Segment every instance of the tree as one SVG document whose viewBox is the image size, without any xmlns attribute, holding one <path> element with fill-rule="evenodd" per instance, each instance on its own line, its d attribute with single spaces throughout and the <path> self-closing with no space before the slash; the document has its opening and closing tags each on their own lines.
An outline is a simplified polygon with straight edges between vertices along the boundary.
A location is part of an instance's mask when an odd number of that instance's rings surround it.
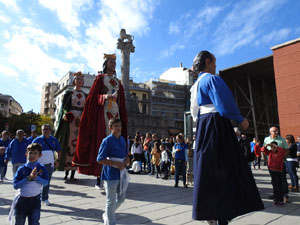
<svg viewBox="0 0 300 225">
<path fill-rule="evenodd" d="M 9 117 L 4 117 L 1 113 L 0 116 L 0 128 L 2 132 L 5 128 L 5 123 L 9 123 L 9 132 L 14 135 L 18 129 L 21 129 L 25 131 L 25 133 L 31 134 L 31 125 L 35 125 L 37 133 L 41 133 L 41 126 L 46 123 L 51 125 L 53 127 L 53 123 L 50 116 L 37 114 L 32 112 L 33 111 L 30 111 L 26 113 L 22 113 L 21 115 L 12 115 Z"/>
<path fill-rule="evenodd" d="M 50 116 L 46 115 L 39 115 L 39 120 L 37 124 L 37 132 L 40 133 L 41 133 L 41 126 L 44 124 L 50 124 L 53 130 L 53 122 Z"/>
</svg>

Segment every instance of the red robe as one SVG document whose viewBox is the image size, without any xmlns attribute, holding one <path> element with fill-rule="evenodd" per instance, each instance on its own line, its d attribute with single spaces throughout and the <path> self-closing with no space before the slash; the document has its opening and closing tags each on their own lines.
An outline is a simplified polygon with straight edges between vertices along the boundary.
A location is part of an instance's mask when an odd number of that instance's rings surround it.
<svg viewBox="0 0 300 225">
<path fill-rule="evenodd" d="M 90 92 L 86 100 L 83 112 L 80 123 L 78 137 L 76 147 L 76 151 L 73 158 L 73 162 L 78 168 L 78 172 L 83 174 L 90 175 L 99 176 L 101 175 L 102 165 L 98 164 L 96 160 L 101 142 L 106 136 L 106 126 L 104 116 L 104 105 L 105 101 L 104 94 L 104 88 L 103 79 L 105 75 L 101 74 L 96 77 L 90 91 Z M 126 109 L 125 100 L 124 89 L 120 81 L 117 101 L 119 108 L 119 112 L 120 118 L 122 122 L 122 136 L 127 139 L 127 113 Z"/>
</svg>

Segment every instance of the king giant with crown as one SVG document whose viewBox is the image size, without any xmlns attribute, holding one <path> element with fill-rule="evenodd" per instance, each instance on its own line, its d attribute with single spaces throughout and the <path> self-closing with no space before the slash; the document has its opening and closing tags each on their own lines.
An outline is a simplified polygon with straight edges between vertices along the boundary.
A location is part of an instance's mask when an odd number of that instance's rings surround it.
<svg viewBox="0 0 300 225">
<path fill-rule="evenodd" d="M 105 137 L 110 134 L 108 126 L 108 120 L 114 117 L 122 120 L 122 136 L 127 138 L 127 114 L 125 102 L 124 88 L 119 80 L 115 77 L 116 57 L 115 53 L 111 55 L 105 54 L 104 55 L 103 71 L 96 77 L 88 95 L 84 108 L 80 123 L 79 131 L 75 154 L 72 163 L 79 167 L 77 172 L 88 175 L 100 176 L 101 172 L 102 166 L 95 161 L 97 157 L 100 144 Z"/>
</svg>

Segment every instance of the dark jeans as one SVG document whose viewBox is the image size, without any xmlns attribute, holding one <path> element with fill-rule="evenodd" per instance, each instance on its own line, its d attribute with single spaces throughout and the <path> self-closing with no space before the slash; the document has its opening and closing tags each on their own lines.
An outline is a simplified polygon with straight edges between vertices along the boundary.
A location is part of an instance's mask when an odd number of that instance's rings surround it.
<svg viewBox="0 0 300 225">
<path fill-rule="evenodd" d="M 282 186 L 284 195 L 287 196 L 289 193 L 287 180 L 286 175 L 286 167 L 284 162 L 283 164 L 283 170 L 281 174 L 282 174 Z M 271 182 L 274 187 L 273 182 L 272 175 L 271 178 Z M 270 174 L 271 175 L 271 171 L 268 167 L 268 170 Z"/>
<path fill-rule="evenodd" d="M 254 168 L 257 164 L 259 169 L 260 169 L 261 159 L 261 157 L 255 159 L 257 160 L 254 162 Z"/>
<path fill-rule="evenodd" d="M 282 182 L 284 195 L 288 195 L 289 193 L 288 185 L 287 180 L 287 175 L 286 177 L 287 172 L 285 162 L 283 165 L 282 178 Z"/>
<path fill-rule="evenodd" d="M 298 182 L 297 170 L 297 166 L 298 162 L 292 161 L 286 161 L 286 165 L 287 171 L 288 172 L 291 179 L 291 182 L 292 186 L 297 187 L 299 187 Z"/>
<path fill-rule="evenodd" d="M 283 176 L 282 172 L 274 171 L 270 170 L 270 174 L 272 179 L 272 183 L 274 196 L 274 199 L 277 203 L 278 201 L 283 202 L 283 198 L 284 192 L 282 182 L 283 184 Z"/>
<path fill-rule="evenodd" d="M 144 155 L 147 166 L 147 169 L 150 174 L 151 171 L 151 154 L 149 154 L 149 151 L 144 151 Z"/>
<path fill-rule="evenodd" d="M 26 217 L 28 217 L 28 225 L 39 225 L 41 205 L 40 195 L 38 195 L 34 197 L 20 197 L 16 205 L 15 212 L 15 225 L 24 225 L 26 220 Z"/>
<path fill-rule="evenodd" d="M 156 169 L 156 177 L 159 177 L 157 176 L 161 173 L 160 170 L 160 166 L 159 165 L 155 165 Z"/>
<path fill-rule="evenodd" d="M 168 169 L 169 163 L 163 163 L 162 169 L 161 173 L 162 171 L 164 173 L 164 177 L 167 178 L 168 176 L 169 169 L 168 171 Z"/>
<path fill-rule="evenodd" d="M 50 164 L 46 164 L 44 165 L 46 168 L 48 172 L 49 181 L 48 184 L 49 185 L 43 186 L 42 191 L 42 201 L 48 200 L 49 196 L 50 182 L 52 177 L 53 169 L 51 162 Z"/>
<path fill-rule="evenodd" d="M 3 175 L 5 178 L 7 171 L 7 164 L 9 163 L 5 163 L 4 168 L 4 172 L 3 170 L 4 175 Z"/>
<path fill-rule="evenodd" d="M 183 183 L 185 186 L 186 182 L 186 167 L 185 160 L 183 160 L 175 159 L 175 184 L 178 184 L 179 180 L 179 175 L 181 174 L 183 178 Z"/>
<path fill-rule="evenodd" d="M 5 167 L 3 166 L 1 166 L 0 169 L 0 180 L 3 180 L 4 178 L 4 171 Z"/>
</svg>

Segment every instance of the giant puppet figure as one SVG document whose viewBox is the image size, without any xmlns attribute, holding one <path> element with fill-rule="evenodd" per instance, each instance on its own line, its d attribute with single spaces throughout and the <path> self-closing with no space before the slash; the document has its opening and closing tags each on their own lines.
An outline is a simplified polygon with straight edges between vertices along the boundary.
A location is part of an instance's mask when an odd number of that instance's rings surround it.
<svg viewBox="0 0 300 225">
<path fill-rule="evenodd" d="M 198 220 L 208 220 L 210 224 L 226 224 L 232 219 L 240 215 L 254 211 L 265 209 L 261 199 L 249 166 L 241 150 L 232 126 L 231 120 L 238 122 L 243 129 L 246 129 L 249 125 L 247 120 L 241 116 L 240 112 L 228 87 L 222 78 L 216 75 L 216 57 L 207 51 L 201 51 L 194 59 L 193 69 L 198 78 L 196 82 L 191 89 L 191 113 L 195 121 L 197 121 L 196 142 L 194 153 L 194 176 L 193 219 Z"/>
<path fill-rule="evenodd" d="M 102 166 L 96 162 L 99 148 L 103 138 L 110 134 L 108 123 L 109 119 L 114 118 L 120 118 L 122 122 L 122 136 L 126 138 L 127 136 L 127 116 L 124 91 L 123 87 L 119 80 L 115 77 L 116 57 L 116 54 L 109 55 L 104 53 L 103 71 L 95 79 L 87 98 L 80 123 L 79 131 L 75 154 L 72 163 L 79 167 L 77 172 L 88 175 L 93 175 L 99 177 L 101 173 Z"/>
<path fill-rule="evenodd" d="M 76 166 L 72 166 L 72 160 L 76 149 L 76 145 L 81 116 L 82 114 L 87 94 L 80 89 L 84 83 L 84 76 L 80 71 L 73 74 L 74 76 L 73 84 L 75 89 L 67 91 L 64 95 L 58 118 L 58 125 L 56 131 L 55 136 L 59 141 L 62 148 L 60 158 L 58 159 L 59 163 L 58 168 L 60 170 L 65 170 L 65 181 L 71 169 L 71 175 L 70 179 L 71 181 L 75 180 L 74 175 L 77 168 Z"/>
</svg>

